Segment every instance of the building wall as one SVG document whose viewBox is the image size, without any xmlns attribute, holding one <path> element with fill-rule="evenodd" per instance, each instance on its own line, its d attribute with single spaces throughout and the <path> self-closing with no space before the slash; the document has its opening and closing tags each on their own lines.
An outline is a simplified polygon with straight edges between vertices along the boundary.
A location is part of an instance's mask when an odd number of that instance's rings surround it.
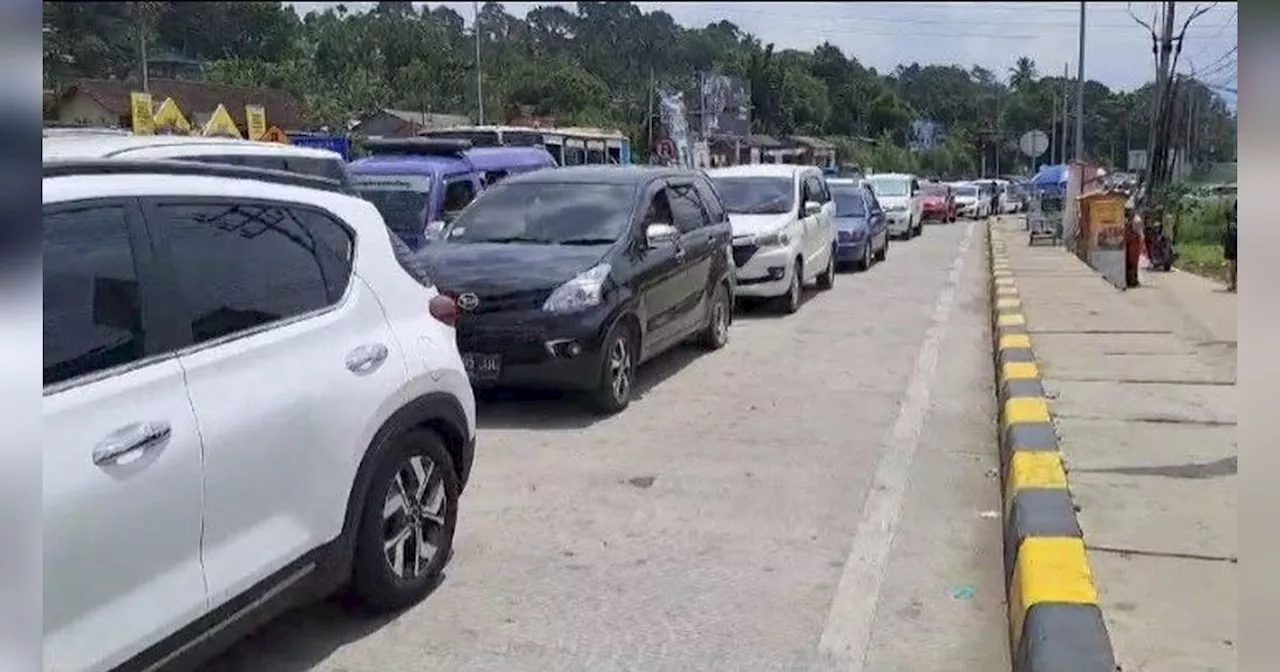
<svg viewBox="0 0 1280 672">
<path fill-rule="evenodd" d="M 87 95 L 78 92 L 56 104 L 53 116 L 57 122 L 65 124 L 81 124 L 97 126 L 117 126 L 120 122 L 118 115 L 108 110 Z"/>
</svg>

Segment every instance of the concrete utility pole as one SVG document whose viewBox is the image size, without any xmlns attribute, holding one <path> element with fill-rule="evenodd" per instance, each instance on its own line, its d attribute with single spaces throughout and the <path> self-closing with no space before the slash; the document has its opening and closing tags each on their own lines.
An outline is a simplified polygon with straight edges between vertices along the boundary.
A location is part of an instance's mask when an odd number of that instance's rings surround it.
<svg viewBox="0 0 1280 672">
<path fill-rule="evenodd" d="M 478 1 L 473 2 L 474 18 L 475 46 L 476 74 L 477 106 L 477 125 L 484 125 L 483 80 L 481 58 L 480 6 Z"/>
<path fill-rule="evenodd" d="M 138 2 L 133 5 L 135 18 L 135 31 L 140 69 L 139 73 L 142 91 L 150 94 L 149 85 L 148 57 L 147 50 L 148 30 L 146 13 L 147 5 L 143 2 Z"/>
<path fill-rule="evenodd" d="M 1062 90 L 1062 97 L 1063 103 L 1061 111 L 1062 115 L 1061 120 L 1061 144 L 1059 152 L 1059 158 L 1062 163 L 1066 163 L 1068 159 L 1068 106 L 1067 102 L 1070 98 L 1069 81 L 1069 64 L 1064 62 Z"/>
<path fill-rule="evenodd" d="M 1083 163 L 1085 156 L 1084 119 L 1083 109 L 1085 84 L 1084 71 L 1086 24 L 1086 2 L 1081 0 L 1080 5 L 1079 39 L 1077 71 L 1077 97 L 1075 103 L 1075 160 Z"/>
<path fill-rule="evenodd" d="M 1057 165 L 1057 149 L 1058 143 L 1057 139 L 1058 125 L 1058 97 L 1056 91 L 1051 91 L 1052 108 L 1049 138 L 1049 165 Z"/>
</svg>

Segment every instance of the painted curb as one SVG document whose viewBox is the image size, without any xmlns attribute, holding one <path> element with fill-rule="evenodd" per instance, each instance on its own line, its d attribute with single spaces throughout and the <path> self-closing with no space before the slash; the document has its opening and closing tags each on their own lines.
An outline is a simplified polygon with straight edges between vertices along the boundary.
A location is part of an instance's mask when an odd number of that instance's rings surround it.
<svg viewBox="0 0 1280 672">
<path fill-rule="evenodd" d="M 1116 672 L 1115 655 L 1100 607 L 1055 430 L 1013 274 L 1006 253 L 1003 232 L 991 224 L 988 229 L 994 359 L 999 418 L 999 442 L 1003 501 L 1004 550 L 1013 672 Z"/>
</svg>

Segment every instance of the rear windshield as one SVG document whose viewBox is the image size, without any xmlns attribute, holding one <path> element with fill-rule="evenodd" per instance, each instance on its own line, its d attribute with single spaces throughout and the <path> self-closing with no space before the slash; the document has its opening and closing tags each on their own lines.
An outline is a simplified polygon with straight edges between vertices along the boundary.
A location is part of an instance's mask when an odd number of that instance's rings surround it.
<svg viewBox="0 0 1280 672">
<path fill-rule="evenodd" d="M 352 178 L 354 190 L 362 198 L 371 202 L 379 211 L 389 229 L 400 235 L 415 238 L 423 234 L 427 221 L 431 179 L 424 175 L 356 175 Z"/>
</svg>

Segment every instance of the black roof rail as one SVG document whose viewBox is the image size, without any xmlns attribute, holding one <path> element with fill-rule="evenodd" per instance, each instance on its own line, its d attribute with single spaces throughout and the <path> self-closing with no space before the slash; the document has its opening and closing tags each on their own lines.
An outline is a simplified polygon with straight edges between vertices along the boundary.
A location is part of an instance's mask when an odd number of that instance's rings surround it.
<svg viewBox="0 0 1280 672">
<path fill-rule="evenodd" d="M 412 137 L 410 138 L 371 138 L 363 141 L 362 146 L 373 155 L 406 155 L 463 157 L 465 152 L 473 148 L 473 142 L 463 139 L 450 139 L 423 137 Z"/>
<path fill-rule="evenodd" d="M 279 170 L 215 163 L 181 160 L 78 159 L 53 159 L 42 162 L 42 178 L 84 175 L 110 175 L 125 174 L 148 175 L 181 175 L 245 179 L 343 193 L 351 193 L 349 189 L 337 180 L 314 175 L 297 173 Z"/>
</svg>

